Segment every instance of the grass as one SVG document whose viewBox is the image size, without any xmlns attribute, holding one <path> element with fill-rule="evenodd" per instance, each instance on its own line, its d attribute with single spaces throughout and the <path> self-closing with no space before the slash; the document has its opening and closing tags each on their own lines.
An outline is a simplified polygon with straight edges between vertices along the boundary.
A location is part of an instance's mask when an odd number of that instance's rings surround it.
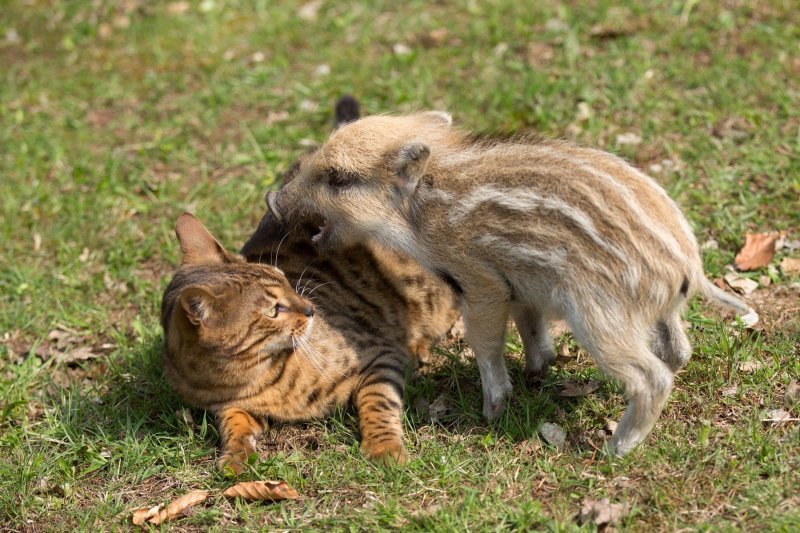
<svg viewBox="0 0 800 533">
<path fill-rule="evenodd" d="M 357 95 L 367 113 L 444 107 L 470 128 L 499 131 L 533 130 L 618 152 L 652 174 L 682 204 L 702 243 L 717 242 L 704 252 L 709 276 L 720 276 L 750 230 L 788 230 L 798 238 L 800 181 L 800 15 L 791 0 L 755 2 L 540 2 L 449 0 L 438 2 L 322 2 L 315 20 L 299 18 L 301 3 L 223 0 L 168 4 L 146 0 L 97 3 L 11 0 L 0 13 L 0 336 L 0 522 L 13 531 L 126 528 L 133 509 L 173 498 L 193 488 L 222 488 L 231 483 L 214 469 L 216 430 L 201 411 L 189 425 L 174 414 L 182 407 L 161 376 L 158 308 L 162 289 L 178 257 L 172 228 L 178 213 L 193 209 L 225 243 L 235 248 L 246 239 L 263 211 L 263 194 L 310 141 L 320 141 L 330 129 L 332 103 L 343 92 Z M 561 531 L 584 528 L 574 520 L 585 498 L 607 498 L 630 507 L 620 525 L 627 529 L 792 529 L 800 520 L 800 435 L 797 423 L 773 425 L 762 422 L 766 410 L 783 407 L 798 417 L 798 405 L 786 400 L 786 388 L 800 376 L 797 274 L 761 270 L 774 282 L 753 294 L 765 327 L 749 332 L 697 302 L 687 314 L 695 352 L 652 436 L 625 460 L 608 459 L 597 452 L 605 419 L 618 419 L 624 407 L 620 387 L 610 382 L 581 399 L 558 396 L 563 383 L 600 377 L 590 360 L 567 336 L 560 341 L 570 351 L 539 390 L 525 389 L 516 337 L 509 340 L 516 394 L 502 420 L 490 426 L 481 420 L 477 368 L 456 346 L 443 346 L 432 368 L 410 381 L 406 400 L 408 443 L 414 462 L 400 471 L 366 463 L 358 451 L 357 425 L 350 410 L 308 425 L 278 427 L 260 440 L 263 454 L 247 477 L 285 479 L 302 491 L 304 501 L 273 505 L 214 502 L 175 524 L 183 529 L 382 529 L 493 530 L 513 527 Z M 86 346 L 101 356 L 69 365 L 41 355 L 69 346 Z M 545 421 L 560 423 L 568 434 L 564 450 L 541 442 L 536 429 Z M 419 399 L 432 402 L 443 394 L 450 409 L 437 423 L 416 412 Z M 641 144 L 618 143 L 619 134 L 638 134 Z"/>
</svg>

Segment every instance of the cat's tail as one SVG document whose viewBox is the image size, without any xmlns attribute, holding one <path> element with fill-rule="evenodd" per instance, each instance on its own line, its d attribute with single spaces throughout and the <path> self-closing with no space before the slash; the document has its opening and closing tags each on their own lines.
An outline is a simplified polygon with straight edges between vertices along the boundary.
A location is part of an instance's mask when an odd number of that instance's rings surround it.
<svg viewBox="0 0 800 533">
<path fill-rule="evenodd" d="M 745 302 L 739 298 L 723 290 L 703 276 L 700 281 L 699 292 L 708 300 L 719 306 L 732 310 L 739 314 L 746 325 L 753 327 L 759 320 L 759 314 Z"/>
</svg>

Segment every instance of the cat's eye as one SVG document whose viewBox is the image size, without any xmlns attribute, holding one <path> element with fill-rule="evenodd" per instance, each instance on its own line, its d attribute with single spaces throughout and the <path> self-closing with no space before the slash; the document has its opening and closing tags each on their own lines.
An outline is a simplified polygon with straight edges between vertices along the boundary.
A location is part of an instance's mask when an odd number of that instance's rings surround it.
<svg viewBox="0 0 800 533">
<path fill-rule="evenodd" d="M 342 190 L 351 187 L 354 183 L 354 179 L 352 175 L 343 171 L 333 169 L 328 172 L 328 185 L 335 190 Z"/>
<path fill-rule="evenodd" d="M 270 318 L 274 318 L 278 315 L 278 310 L 277 306 L 274 305 L 269 307 L 263 311 L 266 316 Z"/>
</svg>

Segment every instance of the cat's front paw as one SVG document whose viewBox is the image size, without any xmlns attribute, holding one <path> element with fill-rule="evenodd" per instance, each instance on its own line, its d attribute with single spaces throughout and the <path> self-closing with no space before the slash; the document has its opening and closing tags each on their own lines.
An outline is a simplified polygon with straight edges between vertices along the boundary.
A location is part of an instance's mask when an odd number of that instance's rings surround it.
<svg viewBox="0 0 800 533">
<path fill-rule="evenodd" d="M 231 473 L 237 476 L 243 473 L 245 469 L 245 465 L 248 457 L 245 453 L 240 452 L 238 453 L 225 453 L 218 459 L 217 463 L 218 469 L 224 473 Z"/>
<path fill-rule="evenodd" d="M 372 461 L 391 466 L 393 465 L 400 466 L 406 464 L 409 460 L 409 455 L 403 443 L 399 441 L 395 442 L 390 441 L 372 445 L 362 445 L 362 450 L 365 456 Z"/>
</svg>

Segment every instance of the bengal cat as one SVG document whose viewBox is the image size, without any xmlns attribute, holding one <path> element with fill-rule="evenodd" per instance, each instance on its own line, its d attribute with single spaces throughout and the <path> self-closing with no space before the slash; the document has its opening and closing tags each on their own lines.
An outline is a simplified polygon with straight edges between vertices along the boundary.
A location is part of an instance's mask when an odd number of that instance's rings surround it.
<svg viewBox="0 0 800 533">
<path fill-rule="evenodd" d="M 256 438 L 266 427 L 267 421 L 302 421 L 326 416 L 338 405 L 354 402 L 359 415 L 363 452 L 368 458 L 384 462 L 404 463 L 407 459 L 402 426 L 405 367 L 414 354 L 424 360 L 431 342 L 447 332 L 458 314 L 456 297 L 446 285 L 406 256 L 374 246 L 358 246 L 321 257 L 309 238 L 317 230 L 313 220 L 290 232 L 267 213 L 239 255 L 227 252 L 194 216 L 185 213 L 178 220 L 176 231 L 184 256 L 180 267 L 167 288 L 162 305 L 162 321 L 166 337 L 166 369 L 169 382 L 186 402 L 216 413 L 223 447 L 218 466 L 240 473 L 247 458 L 256 451 Z"/>
</svg>

